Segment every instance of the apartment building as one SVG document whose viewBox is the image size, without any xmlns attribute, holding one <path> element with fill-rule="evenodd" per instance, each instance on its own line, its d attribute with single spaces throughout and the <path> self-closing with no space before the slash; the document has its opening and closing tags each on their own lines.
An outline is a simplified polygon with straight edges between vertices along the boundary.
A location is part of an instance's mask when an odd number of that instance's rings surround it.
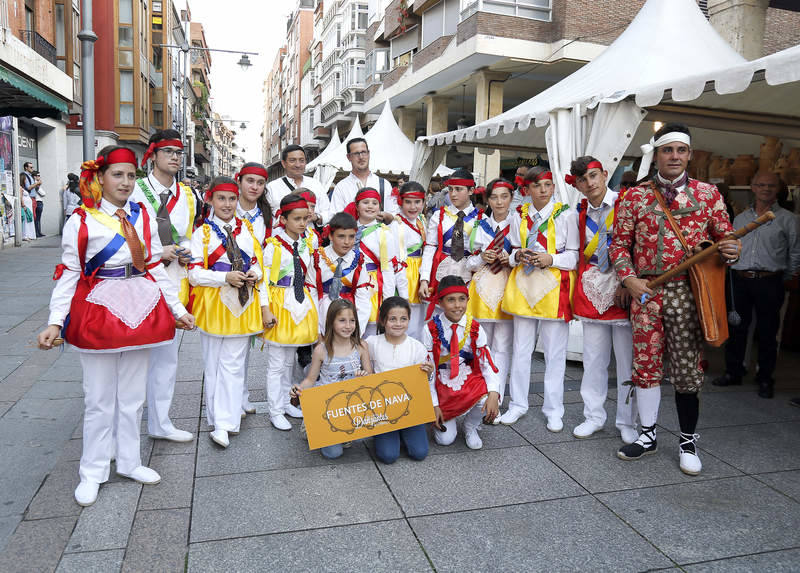
<svg viewBox="0 0 800 573">
<path fill-rule="evenodd" d="M 67 120 L 71 111 L 80 110 L 80 50 L 76 35 L 80 14 L 80 5 L 77 1 L 31 0 L 0 0 L 0 192 L 3 196 L 0 212 L 0 247 L 7 242 L 12 245 L 12 228 L 18 229 L 10 215 L 19 212 L 19 175 L 25 162 L 30 161 L 41 173 L 46 191 L 52 191 L 51 207 L 44 209 L 42 227 L 44 234 L 58 233 L 60 220 L 60 204 L 56 190 L 65 178 L 69 165 L 67 159 Z M 73 101 L 77 92 L 78 102 Z"/>
<path fill-rule="evenodd" d="M 190 61 L 192 93 L 193 97 L 191 119 L 194 125 L 193 154 L 195 173 L 200 176 L 212 176 L 212 163 L 213 121 L 210 100 L 211 84 L 209 76 L 211 68 L 211 56 L 208 50 L 202 23 L 196 22 L 190 22 L 190 29 L 191 46 L 198 49 L 190 50 Z"/>
</svg>

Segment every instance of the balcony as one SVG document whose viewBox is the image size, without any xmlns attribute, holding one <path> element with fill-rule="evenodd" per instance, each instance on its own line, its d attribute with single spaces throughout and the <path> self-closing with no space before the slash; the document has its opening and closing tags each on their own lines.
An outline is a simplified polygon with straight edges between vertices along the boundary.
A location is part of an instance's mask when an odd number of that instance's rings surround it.
<svg viewBox="0 0 800 573">
<path fill-rule="evenodd" d="M 32 30 L 20 30 L 20 39 L 37 53 L 53 65 L 57 64 L 56 48 L 39 34 Z"/>
</svg>

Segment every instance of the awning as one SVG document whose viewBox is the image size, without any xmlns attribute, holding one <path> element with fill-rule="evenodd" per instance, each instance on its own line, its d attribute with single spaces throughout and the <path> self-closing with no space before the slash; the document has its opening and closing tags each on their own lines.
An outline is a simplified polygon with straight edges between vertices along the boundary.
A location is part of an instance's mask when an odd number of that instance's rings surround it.
<svg viewBox="0 0 800 573">
<path fill-rule="evenodd" d="M 68 114 L 68 102 L 20 75 L 0 65 L 0 108 L 0 116 L 52 118 L 58 119 L 63 114 Z"/>
</svg>

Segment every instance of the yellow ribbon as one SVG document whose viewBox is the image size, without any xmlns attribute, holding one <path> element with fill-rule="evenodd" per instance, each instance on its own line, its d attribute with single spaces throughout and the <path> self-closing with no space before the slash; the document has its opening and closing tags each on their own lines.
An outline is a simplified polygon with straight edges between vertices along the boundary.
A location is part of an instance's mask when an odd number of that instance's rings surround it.
<svg viewBox="0 0 800 573">
<path fill-rule="evenodd" d="M 210 239 L 210 229 L 209 225 L 205 224 L 203 226 L 204 235 L 203 240 L 203 260 L 204 268 L 208 270 L 208 247 Z"/>
<path fill-rule="evenodd" d="M 188 187 L 181 183 L 179 183 L 180 187 L 183 189 L 186 196 L 189 214 L 186 235 L 187 239 L 191 239 L 193 232 L 194 220 L 196 215 L 195 210 L 195 198 L 193 193 Z"/>
<path fill-rule="evenodd" d="M 471 331 L 471 327 L 473 320 L 471 313 L 467 312 L 466 315 L 466 321 L 463 336 L 459 342 L 459 352 L 464 348 L 467 339 Z M 447 348 L 447 353 L 443 354 L 440 354 L 440 358 L 439 363 L 442 364 L 448 362 L 450 357 L 449 344 Z"/>
<path fill-rule="evenodd" d="M 547 221 L 547 253 L 552 255 L 556 253 L 556 239 L 555 216 L 559 214 L 563 204 L 561 203 L 555 203 L 550 216 Z M 521 245 L 524 249 L 527 242 L 528 231 L 527 222 L 529 208 L 530 204 L 526 203 L 522 207 L 521 213 L 522 217 L 522 221 L 520 225 L 520 239 Z"/>
<path fill-rule="evenodd" d="M 584 250 L 584 255 L 587 260 L 593 255 L 599 244 L 600 230 L 599 228 L 590 241 L 586 246 Z M 613 226 L 614 218 L 614 209 L 612 209 L 606 218 L 604 223 L 606 232 Z M 587 219 L 588 217 L 588 206 L 587 208 Z"/>
<path fill-rule="evenodd" d="M 280 244 L 275 237 L 271 237 L 265 241 L 273 246 L 273 256 L 270 271 L 269 280 L 272 285 L 277 284 L 279 279 L 281 264 L 281 257 L 282 249 Z"/>
</svg>

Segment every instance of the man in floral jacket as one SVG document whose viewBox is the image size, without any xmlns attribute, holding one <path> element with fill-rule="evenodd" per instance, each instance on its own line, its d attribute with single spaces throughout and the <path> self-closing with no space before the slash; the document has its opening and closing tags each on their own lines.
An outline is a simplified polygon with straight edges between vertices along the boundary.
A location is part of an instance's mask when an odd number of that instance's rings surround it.
<svg viewBox="0 0 800 573">
<path fill-rule="evenodd" d="M 699 435 L 695 433 L 699 412 L 698 394 L 703 382 L 704 369 L 702 355 L 703 337 L 687 275 L 682 275 L 655 289 L 647 288 L 648 281 L 676 266 L 691 254 L 685 251 L 658 202 L 649 182 L 629 190 L 619 204 L 612 243 L 609 252 L 619 278 L 632 294 L 631 317 L 633 332 L 633 381 L 643 431 L 634 443 L 621 447 L 617 456 L 624 460 L 634 460 L 657 451 L 656 424 L 661 394 L 660 384 L 664 374 L 663 359 L 668 358 L 670 379 L 675 389 L 675 398 L 681 434 L 679 450 L 680 468 L 685 474 L 698 475 L 702 467 L 694 445 Z M 738 260 L 740 249 L 739 240 L 723 238 L 733 231 L 722 197 L 715 186 L 689 178 L 686 169 L 691 156 L 690 133 L 684 124 L 667 124 L 655 134 L 648 145 L 644 145 L 639 177 L 646 175 L 654 155 L 657 171 L 651 182 L 662 195 L 690 249 L 695 249 L 710 241 L 720 241 L 720 255 L 728 264 Z"/>
</svg>

